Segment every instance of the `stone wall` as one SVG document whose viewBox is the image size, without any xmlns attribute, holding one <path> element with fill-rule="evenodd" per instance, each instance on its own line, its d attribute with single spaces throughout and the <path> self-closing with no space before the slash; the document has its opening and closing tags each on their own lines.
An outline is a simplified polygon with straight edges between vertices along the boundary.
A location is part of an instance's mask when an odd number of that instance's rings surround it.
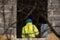
<svg viewBox="0 0 60 40">
<path fill-rule="evenodd" d="M 0 34 L 4 33 L 5 30 L 8 29 L 7 31 L 8 35 L 12 29 L 12 32 L 10 33 L 15 34 L 16 32 L 16 23 L 14 25 L 10 26 L 12 24 L 15 22 L 16 22 L 16 13 L 17 13 L 16 8 L 17 8 L 16 5 L 16 3 L 17 5 L 16 0 L 7 0 L 9 1 L 4 0 L 0 0 Z M 3 14 L 5 15 L 4 19 L 5 17 L 5 27 L 4 24 Z M 7 28 L 10 27 L 9 29 Z M 14 26 L 15 28 L 13 28 Z"/>
<path fill-rule="evenodd" d="M 60 0 L 48 0 L 48 18 L 49 22 L 53 24 L 52 26 L 60 26 Z"/>
</svg>

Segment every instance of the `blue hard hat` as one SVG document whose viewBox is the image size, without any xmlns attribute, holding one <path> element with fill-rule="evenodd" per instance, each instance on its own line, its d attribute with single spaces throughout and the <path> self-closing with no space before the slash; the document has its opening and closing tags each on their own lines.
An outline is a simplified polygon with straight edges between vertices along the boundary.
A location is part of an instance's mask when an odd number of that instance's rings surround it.
<svg viewBox="0 0 60 40">
<path fill-rule="evenodd" d="M 32 22 L 32 19 L 27 19 L 26 22 Z"/>
</svg>

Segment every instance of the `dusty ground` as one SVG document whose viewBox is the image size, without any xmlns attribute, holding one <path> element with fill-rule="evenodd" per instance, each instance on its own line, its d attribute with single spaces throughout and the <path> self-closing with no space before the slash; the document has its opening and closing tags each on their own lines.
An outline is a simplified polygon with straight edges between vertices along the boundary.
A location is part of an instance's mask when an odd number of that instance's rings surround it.
<svg viewBox="0 0 60 40">
<path fill-rule="evenodd" d="M 35 39 L 29 38 L 29 40 L 32 40 L 60 40 L 60 39 L 55 36 L 56 35 L 52 33 L 50 34 L 49 34 L 47 39 L 45 38 L 33 38 Z M 28 40 L 27 38 L 23 39 L 20 39 L 16 38 L 16 36 L 11 35 L 11 40 Z M 0 40 L 7 40 L 7 38 L 6 34 L 4 35 L 0 35 Z M 10 39 L 10 35 L 8 35 L 9 40 Z"/>
<path fill-rule="evenodd" d="M 48 35 L 48 40 L 60 40 L 60 38 L 56 37 L 57 36 L 53 33 L 52 33 Z"/>
<path fill-rule="evenodd" d="M 28 40 L 28 38 L 25 38 L 21 39 L 20 37 L 20 39 L 16 38 L 16 36 L 11 35 L 11 40 Z M 0 35 L 0 40 L 8 40 L 6 35 Z M 29 38 L 29 40 L 46 40 L 46 38 Z M 9 40 L 10 39 L 10 35 L 8 35 Z"/>
</svg>

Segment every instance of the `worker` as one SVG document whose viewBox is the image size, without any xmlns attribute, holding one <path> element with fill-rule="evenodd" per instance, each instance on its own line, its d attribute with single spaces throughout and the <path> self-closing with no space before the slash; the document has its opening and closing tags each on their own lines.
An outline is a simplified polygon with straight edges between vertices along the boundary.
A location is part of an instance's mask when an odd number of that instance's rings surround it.
<svg viewBox="0 0 60 40">
<path fill-rule="evenodd" d="M 22 38 L 36 38 L 34 37 L 38 36 L 39 32 L 36 26 L 32 24 L 32 19 L 28 19 L 26 20 L 26 24 L 22 29 Z"/>
<path fill-rule="evenodd" d="M 50 30 L 47 29 L 49 29 L 48 24 L 42 24 L 41 26 L 41 30 L 42 34 L 41 32 L 42 36 L 40 37 L 47 38 L 48 35 Z"/>
</svg>

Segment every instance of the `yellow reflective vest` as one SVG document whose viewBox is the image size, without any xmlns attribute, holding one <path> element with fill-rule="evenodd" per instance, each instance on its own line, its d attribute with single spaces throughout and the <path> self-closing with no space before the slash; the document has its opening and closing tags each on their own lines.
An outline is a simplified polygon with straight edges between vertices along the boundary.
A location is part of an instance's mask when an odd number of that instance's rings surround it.
<svg viewBox="0 0 60 40">
<path fill-rule="evenodd" d="M 35 38 L 35 36 L 39 34 L 39 32 L 36 26 L 31 23 L 33 22 L 29 22 L 26 24 L 27 25 L 23 27 L 22 30 L 22 38 Z"/>
</svg>

